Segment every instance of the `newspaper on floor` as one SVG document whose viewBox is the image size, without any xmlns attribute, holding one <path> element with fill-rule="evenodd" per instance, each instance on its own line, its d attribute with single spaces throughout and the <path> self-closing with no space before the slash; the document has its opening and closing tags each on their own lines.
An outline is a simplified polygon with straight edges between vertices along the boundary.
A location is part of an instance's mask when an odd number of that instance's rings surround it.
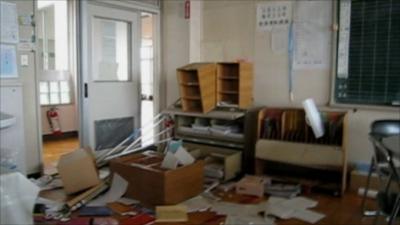
<svg viewBox="0 0 400 225">
<path fill-rule="evenodd" d="M 313 224 L 317 222 L 322 219 L 325 215 L 308 209 L 315 207 L 319 202 L 303 197 L 298 197 L 290 199 L 286 199 L 278 197 L 270 197 L 266 205 L 265 211 L 265 215 L 272 215 L 282 219 L 287 219 L 294 218 L 302 220 Z"/>
<path fill-rule="evenodd" d="M 104 194 L 98 197 L 87 204 L 87 206 L 105 206 L 107 203 L 114 202 L 120 199 L 126 191 L 128 186 L 128 182 L 118 174 L 114 172 L 113 177 L 113 178 L 110 189 Z"/>
<path fill-rule="evenodd" d="M 195 197 L 185 201 L 186 202 L 181 203 L 181 205 L 183 205 L 187 207 L 187 211 L 189 212 L 204 211 L 205 211 L 211 207 L 211 204 L 209 200 L 200 195 Z"/>
</svg>

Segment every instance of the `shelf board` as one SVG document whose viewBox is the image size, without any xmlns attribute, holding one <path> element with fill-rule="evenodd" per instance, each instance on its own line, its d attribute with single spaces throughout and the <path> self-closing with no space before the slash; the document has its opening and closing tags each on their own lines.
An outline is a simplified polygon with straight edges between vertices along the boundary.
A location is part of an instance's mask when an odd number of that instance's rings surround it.
<svg viewBox="0 0 400 225">
<path fill-rule="evenodd" d="M 213 140 L 208 139 L 191 137 L 183 135 L 177 134 L 176 133 L 176 138 L 181 139 L 185 141 L 195 142 L 196 143 L 213 145 L 225 147 L 227 147 L 239 149 L 243 149 L 244 147 L 244 145 L 243 144 L 228 142 L 223 141 Z"/>
<path fill-rule="evenodd" d="M 195 87 L 199 86 L 199 83 L 197 82 L 191 82 L 185 83 L 181 82 L 180 85 L 184 86 Z"/>
<path fill-rule="evenodd" d="M 224 80 L 237 80 L 240 79 L 236 76 L 220 76 L 217 78 Z"/>
<path fill-rule="evenodd" d="M 219 91 L 220 94 L 223 94 L 236 95 L 240 93 L 237 91 Z"/>
<path fill-rule="evenodd" d="M 181 109 L 183 108 L 171 107 L 164 110 L 163 109 L 163 113 L 167 114 L 185 116 L 197 117 L 208 118 L 220 119 L 229 120 L 234 120 L 245 116 L 245 111 L 241 110 L 237 110 L 235 107 L 235 110 L 230 110 L 229 108 L 225 108 L 224 110 L 219 109 L 215 109 L 207 113 L 186 112 L 185 112 Z"/>
<path fill-rule="evenodd" d="M 181 97 L 185 100 L 193 100 L 200 101 L 201 99 L 201 97 L 199 96 L 183 96 L 185 97 Z"/>
</svg>

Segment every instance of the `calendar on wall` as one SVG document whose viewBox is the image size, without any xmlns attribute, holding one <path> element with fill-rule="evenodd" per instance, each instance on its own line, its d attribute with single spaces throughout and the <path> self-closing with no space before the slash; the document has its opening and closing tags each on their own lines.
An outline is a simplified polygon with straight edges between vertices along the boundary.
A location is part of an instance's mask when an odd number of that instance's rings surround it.
<svg viewBox="0 0 400 225">
<path fill-rule="evenodd" d="M 292 12 L 291 5 L 289 1 L 272 1 L 268 2 L 261 3 L 257 5 L 257 29 L 260 31 L 270 31 L 274 28 L 284 28 L 288 27 L 291 21 L 292 17 Z"/>
</svg>

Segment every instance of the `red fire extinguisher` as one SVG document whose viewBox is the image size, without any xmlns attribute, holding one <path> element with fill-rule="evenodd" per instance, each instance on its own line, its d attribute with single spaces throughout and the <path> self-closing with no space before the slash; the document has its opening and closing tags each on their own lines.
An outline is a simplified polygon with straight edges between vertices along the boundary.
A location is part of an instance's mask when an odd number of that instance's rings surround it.
<svg viewBox="0 0 400 225">
<path fill-rule="evenodd" d="M 52 131 L 53 135 L 62 135 L 60 123 L 59 119 L 59 115 L 57 111 L 57 108 L 53 107 L 47 111 L 47 118 Z"/>
</svg>

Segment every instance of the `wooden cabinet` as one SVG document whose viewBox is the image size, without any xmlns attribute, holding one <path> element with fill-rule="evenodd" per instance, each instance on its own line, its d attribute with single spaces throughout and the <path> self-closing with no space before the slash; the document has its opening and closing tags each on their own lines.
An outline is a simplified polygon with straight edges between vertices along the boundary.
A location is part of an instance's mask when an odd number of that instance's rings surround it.
<svg viewBox="0 0 400 225">
<path fill-rule="evenodd" d="M 243 165 L 242 158 L 246 156 L 246 133 L 247 129 L 245 122 L 247 112 L 236 108 L 231 109 L 225 108 L 217 108 L 206 114 L 190 112 L 184 112 L 181 108 L 175 107 L 170 107 L 163 112 L 170 115 L 174 118 L 175 125 L 174 132 L 174 138 L 183 140 L 185 146 L 190 152 L 194 154 L 196 158 L 204 159 L 206 165 L 217 163 L 223 166 L 223 174 L 222 181 L 230 180 L 240 174 L 244 170 Z"/>
<path fill-rule="evenodd" d="M 177 73 L 182 104 L 183 110 L 187 112 L 199 112 L 206 113 L 212 110 L 216 105 L 215 90 L 216 92 L 216 65 L 212 63 L 193 63 L 177 69 Z"/>
<path fill-rule="evenodd" d="M 345 111 L 321 110 L 321 114 L 324 125 L 325 134 L 320 138 L 315 138 L 312 129 L 307 125 L 304 110 L 300 109 L 286 108 L 265 108 L 259 112 L 258 125 L 258 139 L 256 147 L 256 171 L 275 176 L 283 176 L 287 179 L 292 180 L 312 186 L 325 188 L 333 191 L 337 194 L 344 193 L 346 188 L 347 172 L 347 156 L 346 149 L 347 115 Z"/>
<path fill-rule="evenodd" d="M 217 103 L 221 105 L 236 105 L 240 108 L 247 108 L 252 105 L 253 99 L 253 66 L 251 63 L 243 62 L 232 63 L 226 62 L 217 63 Z"/>
</svg>

